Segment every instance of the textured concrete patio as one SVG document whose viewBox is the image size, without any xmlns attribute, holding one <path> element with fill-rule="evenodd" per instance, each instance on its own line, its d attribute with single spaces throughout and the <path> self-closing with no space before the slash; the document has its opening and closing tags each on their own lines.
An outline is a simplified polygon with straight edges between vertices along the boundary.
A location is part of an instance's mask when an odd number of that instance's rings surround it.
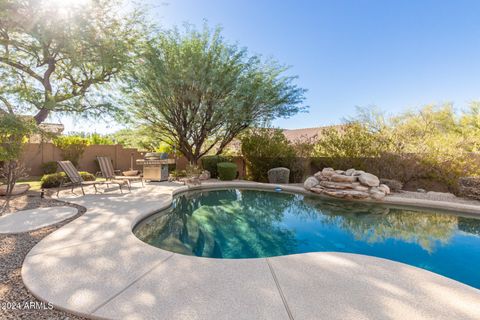
<svg viewBox="0 0 480 320">
<path fill-rule="evenodd" d="M 0 217 L 0 234 L 20 233 L 34 230 L 60 222 L 76 215 L 77 209 L 70 207 L 49 207 L 45 208 L 38 208 L 26 210 L 22 210 L 17 212 L 4 215 Z"/>
<path fill-rule="evenodd" d="M 187 187 L 172 183 L 149 184 L 128 194 L 111 193 L 67 199 L 87 208 L 87 213 L 48 236 L 30 251 L 23 264 L 22 277 L 28 289 L 38 298 L 52 303 L 58 308 L 92 318 L 131 319 L 391 319 L 480 319 L 480 290 L 425 270 L 388 260 L 367 256 L 333 252 L 313 253 L 258 259 L 211 259 L 180 255 L 153 247 L 137 239 L 132 232 L 133 226 L 144 217 L 170 205 L 173 193 L 184 191 Z M 226 186 L 253 186 L 271 188 L 275 186 L 242 182 L 220 183 L 205 183 L 203 187 Z M 465 208 L 470 213 L 480 213 L 479 208 Z M 292 186 L 284 189 L 302 191 L 299 187 Z M 423 206 L 419 201 L 410 204 Z M 388 202 L 395 203 L 395 198 L 390 198 Z M 403 198 L 400 204 L 407 204 Z"/>
</svg>

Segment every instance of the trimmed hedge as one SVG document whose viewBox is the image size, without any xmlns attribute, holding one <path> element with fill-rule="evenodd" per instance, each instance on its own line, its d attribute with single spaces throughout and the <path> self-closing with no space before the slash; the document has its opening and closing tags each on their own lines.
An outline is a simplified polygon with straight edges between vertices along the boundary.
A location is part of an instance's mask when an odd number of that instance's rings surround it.
<svg viewBox="0 0 480 320">
<path fill-rule="evenodd" d="M 205 156 L 201 158 L 201 162 L 202 166 L 203 169 L 209 171 L 211 175 L 211 178 L 218 178 L 218 176 L 217 165 L 220 163 L 231 162 L 231 157 L 223 156 L 219 155 L 215 155 L 213 156 Z"/>
<path fill-rule="evenodd" d="M 235 179 L 237 176 L 237 165 L 234 163 L 226 162 L 222 162 L 217 164 L 218 176 L 220 180 L 227 181 Z"/>
<path fill-rule="evenodd" d="M 67 175 L 63 172 L 57 172 L 59 173 L 48 174 L 44 175 L 41 179 L 41 188 L 52 188 L 59 187 L 62 181 L 66 176 Z M 94 181 L 96 180 L 95 176 L 87 172 L 79 172 L 84 181 Z"/>
</svg>

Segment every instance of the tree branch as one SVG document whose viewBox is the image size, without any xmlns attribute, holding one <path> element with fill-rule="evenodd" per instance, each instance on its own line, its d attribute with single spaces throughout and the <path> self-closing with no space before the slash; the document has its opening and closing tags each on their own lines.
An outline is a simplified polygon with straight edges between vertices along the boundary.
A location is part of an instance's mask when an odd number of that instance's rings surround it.
<svg viewBox="0 0 480 320">
<path fill-rule="evenodd" d="M 0 101 L 2 101 L 5 105 L 7 109 L 10 114 L 14 114 L 13 107 L 9 102 L 7 99 L 2 96 L 0 96 Z M 3 111 L 2 109 L 1 111 Z"/>
<path fill-rule="evenodd" d="M 43 83 L 43 78 L 32 70 L 32 69 L 18 62 L 12 61 L 11 59 L 3 57 L 0 57 L 0 62 L 2 62 L 26 73 L 30 75 L 30 76 Z"/>
</svg>

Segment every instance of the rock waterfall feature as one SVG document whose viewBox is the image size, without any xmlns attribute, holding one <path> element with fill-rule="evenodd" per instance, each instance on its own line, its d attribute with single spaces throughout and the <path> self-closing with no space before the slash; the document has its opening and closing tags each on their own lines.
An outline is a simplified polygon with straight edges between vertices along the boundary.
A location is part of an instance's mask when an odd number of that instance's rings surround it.
<svg viewBox="0 0 480 320">
<path fill-rule="evenodd" d="M 351 199 L 368 199 L 381 200 L 388 194 L 390 194 L 390 190 L 388 186 L 384 184 L 380 184 L 380 181 L 378 177 L 372 174 L 360 170 L 350 169 L 345 171 L 341 170 L 335 170 L 332 168 L 324 168 L 323 170 L 316 173 L 312 176 L 306 179 L 304 183 L 304 188 L 315 193 L 322 194 L 338 198 Z"/>
</svg>

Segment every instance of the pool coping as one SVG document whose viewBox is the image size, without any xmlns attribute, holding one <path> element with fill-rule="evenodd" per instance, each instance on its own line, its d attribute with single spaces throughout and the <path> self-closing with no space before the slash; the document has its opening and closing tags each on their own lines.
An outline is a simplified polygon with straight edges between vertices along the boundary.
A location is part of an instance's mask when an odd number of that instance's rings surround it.
<svg viewBox="0 0 480 320">
<path fill-rule="evenodd" d="M 276 317 L 288 319 L 307 317 L 319 312 L 313 304 L 304 305 L 304 300 L 299 301 L 296 292 L 307 288 L 321 277 L 312 277 L 311 273 L 296 274 L 295 270 L 307 268 L 317 275 L 328 274 L 329 276 L 312 288 L 312 293 L 303 298 L 307 301 L 314 298 L 329 305 L 328 296 L 334 291 L 336 295 L 349 296 L 347 300 L 360 301 L 367 295 L 375 300 L 386 291 L 368 287 L 371 283 L 352 278 L 347 274 L 336 274 L 336 261 L 341 261 L 339 268 L 349 265 L 360 266 L 356 272 L 378 282 L 393 283 L 404 291 L 416 292 L 415 300 L 425 301 L 425 312 L 438 318 L 450 318 L 454 316 L 465 318 L 480 317 L 480 290 L 431 272 L 401 263 L 374 257 L 345 253 L 327 252 L 300 254 L 268 258 L 233 260 L 229 259 L 213 259 L 184 256 L 153 247 L 134 237 L 132 230 L 137 223 L 154 213 L 169 207 L 174 195 L 186 191 L 229 187 L 242 188 L 275 189 L 278 185 L 242 181 L 222 182 L 210 182 L 192 187 L 165 184 L 152 184 L 125 195 L 88 195 L 82 198 L 67 199 L 86 207 L 87 211 L 83 216 L 59 229 L 39 242 L 26 256 L 22 269 L 22 278 L 29 291 L 40 300 L 50 302 L 57 308 L 79 315 L 97 319 L 124 318 L 147 318 L 153 314 L 168 317 L 177 314 L 186 315 L 192 318 L 211 318 L 214 312 L 233 310 L 229 315 L 239 317 L 237 303 L 252 307 L 245 318 Z M 383 201 L 360 201 L 393 205 L 434 208 L 431 200 L 396 198 L 392 196 Z M 452 298 L 461 297 L 464 302 L 461 308 L 455 307 L 446 310 L 434 302 L 439 292 Z M 173 284 L 184 283 L 185 279 L 195 280 L 205 296 L 200 298 L 187 291 L 173 288 Z M 455 203 L 453 210 L 471 214 L 480 214 L 480 208 Z M 146 300 L 162 296 L 165 292 L 170 293 L 157 304 L 144 306 L 144 310 L 135 310 L 136 305 L 143 305 Z M 313 194 L 298 186 L 280 185 L 283 191 L 306 194 Z M 405 306 L 402 300 L 394 300 L 389 308 L 408 313 L 410 306 Z M 424 287 L 434 286 L 438 290 L 433 292 L 414 287 L 415 283 L 425 283 Z M 329 292 L 321 291 L 333 274 L 337 281 L 328 288 Z M 192 310 L 176 305 L 179 299 L 188 300 Z M 321 312 L 341 312 L 337 307 L 324 307 Z M 358 312 L 351 315 L 343 314 L 346 318 L 358 318 Z M 224 299 L 228 303 L 223 306 L 218 304 L 218 299 Z M 341 287 L 342 283 L 352 284 L 352 288 Z M 146 296 L 143 301 L 135 301 L 142 294 Z M 233 287 L 223 288 L 229 282 L 234 283 Z M 179 290 L 183 294 L 174 300 Z M 247 296 L 258 294 L 253 300 Z M 258 279 L 247 285 L 249 279 Z M 185 269 L 188 273 L 175 273 Z M 352 291 L 357 285 L 359 292 Z M 437 206 L 444 204 L 434 201 Z M 217 274 L 213 280 L 211 273 Z M 192 270 L 194 264 L 198 269 Z"/>
</svg>

